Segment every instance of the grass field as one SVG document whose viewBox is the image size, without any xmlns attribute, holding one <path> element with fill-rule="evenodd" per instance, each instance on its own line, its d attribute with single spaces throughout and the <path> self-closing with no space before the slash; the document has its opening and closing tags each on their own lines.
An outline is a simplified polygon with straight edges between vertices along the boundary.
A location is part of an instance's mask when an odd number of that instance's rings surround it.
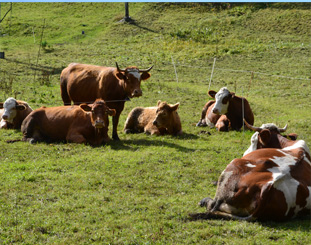
<svg viewBox="0 0 311 245">
<path fill-rule="evenodd" d="M 280 223 L 270 222 L 248 222 L 213 220 L 190 221 L 188 217 L 189 213 L 205 211 L 196 204 L 206 196 L 214 197 L 216 189 L 215 182 L 222 171 L 231 160 L 242 156 L 249 145 L 252 133 L 248 131 L 220 133 L 214 129 L 194 127 L 200 117 L 202 108 L 208 99 L 208 91 L 214 60 L 215 66 L 210 88 L 217 91 L 223 86 L 247 98 L 255 115 L 255 126 L 271 121 L 281 127 L 288 123 L 288 133 L 296 132 L 310 147 L 311 137 L 311 77 L 311 4 L 265 3 L 244 4 L 148 3 L 130 3 L 130 16 L 136 21 L 132 24 L 120 22 L 124 15 L 124 3 L 13 3 L 13 11 L 0 24 L 0 52 L 4 50 L 6 59 L 0 59 L 0 102 L 11 96 L 27 101 L 33 109 L 43 106 L 54 106 L 63 105 L 60 95 L 59 78 L 61 70 L 72 62 L 111 66 L 117 62 L 122 67 L 133 65 L 144 68 L 154 65 L 151 78 L 142 84 L 143 96 L 127 102 L 121 116 L 118 130 L 121 141 L 94 148 L 88 145 L 39 143 L 34 145 L 22 142 L 7 144 L 6 140 L 19 139 L 23 136 L 19 130 L 0 130 L 0 244 L 37 244 L 207 244 L 310 244 L 310 217 Z M 180 102 L 179 113 L 181 118 L 184 135 L 179 137 L 165 136 L 156 137 L 143 134 L 126 135 L 122 131 L 127 114 L 136 106 L 155 106 L 159 99 L 172 104 Z M 1 18 L 10 7 L 10 3 L 1 3 Z"/>
</svg>

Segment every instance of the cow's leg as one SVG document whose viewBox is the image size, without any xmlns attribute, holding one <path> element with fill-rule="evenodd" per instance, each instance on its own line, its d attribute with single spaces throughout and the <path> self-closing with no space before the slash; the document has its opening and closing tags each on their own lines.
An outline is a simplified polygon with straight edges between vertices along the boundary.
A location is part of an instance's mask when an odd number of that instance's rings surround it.
<svg viewBox="0 0 311 245">
<path fill-rule="evenodd" d="M 197 204 L 201 207 L 207 207 L 209 203 L 213 202 L 213 199 L 212 199 L 208 197 L 207 197 L 203 199 Z"/>
<path fill-rule="evenodd" d="M 78 133 L 70 133 L 72 134 L 68 134 L 66 138 L 66 140 L 69 142 L 78 143 L 82 144 L 80 143 L 86 143 L 86 140 L 84 136 Z"/>
<path fill-rule="evenodd" d="M 112 136 L 113 140 L 120 140 L 117 132 L 117 128 L 119 120 L 120 114 L 120 112 L 117 112 L 115 116 L 112 117 L 113 125 L 113 129 Z"/>
</svg>

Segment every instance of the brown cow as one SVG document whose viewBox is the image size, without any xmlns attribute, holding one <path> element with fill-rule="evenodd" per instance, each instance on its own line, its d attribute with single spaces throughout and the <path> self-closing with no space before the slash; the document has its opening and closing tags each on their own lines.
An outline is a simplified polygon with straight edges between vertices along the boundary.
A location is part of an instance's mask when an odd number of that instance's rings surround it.
<svg viewBox="0 0 311 245">
<path fill-rule="evenodd" d="M 13 99 L 15 98 L 10 97 L 3 103 L 2 101 L 0 104 L 0 114 L 1 116 L 0 129 L 20 129 L 23 121 L 29 113 L 33 111 L 31 107 L 29 106 L 27 102 L 19 100 Z"/>
<path fill-rule="evenodd" d="M 125 101 L 130 100 L 127 98 L 138 97 L 142 95 L 142 91 L 140 87 L 141 80 L 146 80 L 151 76 L 149 72 L 152 68 L 152 65 L 149 69 L 143 70 L 139 69 L 136 67 L 128 67 L 122 71 L 116 63 L 117 68 L 71 63 L 68 67 L 63 70 L 61 74 L 61 80 L 60 84 L 61 90 L 61 95 L 65 106 L 66 105 L 70 105 L 72 100 L 76 104 L 87 103 L 91 103 L 99 98 L 105 100 L 108 107 L 116 110 L 116 114 L 113 118 L 113 127 L 112 138 L 119 141 L 117 130 L 120 114 L 124 108 Z"/>
<path fill-rule="evenodd" d="M 234 95 L 236 93 L 230 92 L 225 86 L 217 92 L 211 89 L 208 93 L 210 97 L 215 98 L 215 101 L 211 101 L 207 102 L 203 108 L 200 121 L 197 124 L 197 126 L 205 126 L 216 127 L 220 131 L 236 130 L 240 130 L 243 125 L 243 116 L 250 124 L 254 124 L 254 116 L 252 111 L 248 102 L 245 98 Z"/>
<path fill-rule="evenodd" d="M 290 140 L 278 134 L 279 144 L 282 149 L 270 148 L 264 148 L 253 151 L 245 155 L 240 159 L 235 159 L 228 165 L 219 178 L 215 199 L 205 198 L 200 201 L 200 206 L 207 207 L 207 213 L 191 215 L 195 218 L 215 218 L 234 219 L 251 221 L 256 220 L 266 220 L 281 221 L 290 219 L 300 215 L 310 214 L 311 208 L 311 166 L 310 151 L 304 140 L 295 141 Z M 272 146 L 276 142 L 270 142 Z"/>
<path fill-rule="evenodd" d="M 21 129 L 24 136 L 23 141 L 29 141 L 30 143 L 34 143 L 38 141 L 64 141 L 78 143 L 88 143 L 91 145 L 100 145 L 109 141 L 109 136 L 107 135 L 109 122 L 108 119 L 108 115 L 113 116 L 115 115 L 115 109 L 109 109 L 103 100 L 97 100 L 92 104 L 82 104 L 79 106 L 63 106 L 46 108 L 45 106 L 31 112 L 23 122 Z"/>
<path fill-rule="evenodd" d="M 144 132 L 148 134 L 152 134 L 161 135 L 165 134 L 176 135 L 182 135 L 182 129 L 180 119 L 177 110 L 179 106 L 179 102 L 174 105 L 170 105 L 165 102 L 158 101 L 157 107 L 147 107 L 145 108 L 141 107 L 137 107 L 132 110 L 129 114 L 125 123 L 124 130 L 125 133 L 137 133 Z"/>
</svg>

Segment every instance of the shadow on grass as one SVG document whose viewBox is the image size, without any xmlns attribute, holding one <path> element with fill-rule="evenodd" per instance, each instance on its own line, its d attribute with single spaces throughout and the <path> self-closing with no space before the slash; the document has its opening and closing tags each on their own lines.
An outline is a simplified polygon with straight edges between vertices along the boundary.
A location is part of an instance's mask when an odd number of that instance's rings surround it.
<svg viewBox="0 0 311 245">
<path fill-rule="evenodd" d="M 108 143 L 111 147 L 112 149 L 117 150 L 128 150 L 135 151 L 140 147 L 161 146 L 172 148 L 174 148 L 179 151 L 184 152 L 192 152 L 196 150 L 197 149 L 185 147 L 178 144 L 169 142 L 164 140 L 155 139 L 154 136 L 151 136 L 150 139 L 135 139 L 116 141 L 112 141 Z M 195 139 L 197 136 L 190 134 L 187 137 L 187 139 Z M 175 138 L 179 139 L 183 139 L 185 137 L 183 136 L 180 136 Z"/>
<path fill-rule="evenodd" d="M 269 221 L 248 221 L 251 223 L 257 223 L 267 228 L 271 228 L 279 230 L 287 230 L 296 231 L 296 230 L 309 232 L 311 229 L 311 215 L 306 215 L 308 216 L 298 217 L 296 218 L 291 220 L 279 222 Z M 248 222 L 246 221 L 237 221 L 229 219 L 225 219 L 217 217 L 218 216 L 215 217 L 209 213 L 203 212 L 201 213 L 190 213 L 184 218 L 184 222 L 193 222 L 201 220 L 227 220 L 228 222 L 232 221 L 237 222 Z"/>
</svg>

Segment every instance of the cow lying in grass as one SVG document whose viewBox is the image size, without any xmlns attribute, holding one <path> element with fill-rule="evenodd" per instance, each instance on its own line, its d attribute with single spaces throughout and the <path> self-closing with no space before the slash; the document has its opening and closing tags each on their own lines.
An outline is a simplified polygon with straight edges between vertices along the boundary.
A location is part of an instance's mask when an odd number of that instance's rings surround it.
<svg viewBox="0 0 311 245">
<path fill-rule="evenodd" d="M 182 128 L 179 116 L 177 112 L 179 106 L 179 102 L 174 105 L 168 104 L 165 102 L 158 101 L 157 107 L 147 107 L 145 108 L 141 107 L 137 107 L 132 110 L 129 114 L 125 123 L 124 130 L 125 133 L 139 133 L 144 132 L 153 135 L 153 134 L 160 135 L 168 134 L 173 135 L 182 135 Z"/>
<path fill-rule="evenodd" d="M 108 116 L 115 116 L 115 109 L 109 109 L 103 100 L 97 100 L 92 104 L 82 104 L 79 106 L 63 106 L 47 108 L 46 107 L 42 107 L 29 114 L 22 124 L 21 129 L 24 136 L 23 141 L 29 141 L 30 143 L 34 143 L 38 141 L 64 141 L 78 143 L 88 143 L 91 145 L 100 145 L 109 141 L 109 138 L 107 134 L 108 130 Z"/>
<path fill-rule="evenodd" d="M 1 118 L 0 125 L 0 129 L 20 129 L 23 121 L 26 117 L 27 115 L 33 111 L 27 102 L 15 99 L 11 97 L 4 102 L 0 102 L 0 114 Z"/>
<path fill-rule="evenodd" d="M 254 116 L 252 111 L 248 102 L 245 98 L 234 95 L 236 93 L 230 92 L 225 86 L 217 92 L 211 89 L 208 93 L 210 97 L 215 98 L 215 100 L 209 101 L 204 106 L 201 114 L 201 118 L 197 124 L 197 126 L 203 126 L 216 127 L 220 131 L 236 130 L 240 130 L 243 125 L 243 117 L 251 124 L 255 123 L 254 122 Z"/>
<path fill-rule="evenodd" d="M 192 214 L 192 218 L 203 218 L 207 219 L 214 218 L 245 220 L 250 221 L 257 220 L 263 220 L 284 221 L 302 215 L 310 215 L 311 207 L 311 166 L 310 151 L 305 141 L 301 140 L 298 141 L 285 138 L 278 133 L 283 130 L 277 129 L 270 124 L 270 127 L 256 129 L 259 142 L 252 142 L 257 146 L 262 141 L 261 137 L 267 135 L 273 135 L 274 141 L 267 141 L 265 147 L 276 147 L 280 148 L 266 148 L 256 149 L 256 147 L 251 151 L 240 159 L 233 159 L 219 177 L 215 199 L 205 198 L 200 201 L 200 206 L 207 208 L 207 212 L 199 214 Z"/>
</svg>

